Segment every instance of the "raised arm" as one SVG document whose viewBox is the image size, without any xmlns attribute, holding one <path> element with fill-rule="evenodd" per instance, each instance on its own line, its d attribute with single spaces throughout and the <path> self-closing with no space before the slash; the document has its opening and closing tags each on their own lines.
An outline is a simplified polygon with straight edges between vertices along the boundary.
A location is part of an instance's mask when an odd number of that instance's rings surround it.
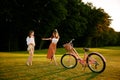
<svg viewBox="0 0 120 80">
<path fill-rule="evenodd" d="M 42 38 L 42 40 L 51 40 L 51 38 Z"/>
</svg>

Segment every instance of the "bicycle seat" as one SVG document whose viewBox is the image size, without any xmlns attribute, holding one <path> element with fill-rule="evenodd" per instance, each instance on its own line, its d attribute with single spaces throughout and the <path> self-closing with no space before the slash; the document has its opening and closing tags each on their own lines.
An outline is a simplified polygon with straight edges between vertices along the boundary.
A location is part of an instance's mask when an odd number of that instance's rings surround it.
<svg viewBox="0 0 120 80">
<path fill-rule="evenodd" d="M 84 51 L 87 52 L 91 49 L 88 48 L 83 48 Z"/>
</svg>

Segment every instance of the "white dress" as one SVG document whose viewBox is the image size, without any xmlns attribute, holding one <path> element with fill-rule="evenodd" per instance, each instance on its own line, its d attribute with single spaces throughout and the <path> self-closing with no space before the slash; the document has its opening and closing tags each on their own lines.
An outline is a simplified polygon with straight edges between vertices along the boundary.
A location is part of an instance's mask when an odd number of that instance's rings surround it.
<svg viewBox="0 0 120 80">
<path fill-rule="evenodd" d="M 32 49 L 33 50 L 35 45 L 35 41 L 34 37 L 27 37 L 26 40 L 28 47 L 27 49 L 28 51 Z M 31 45 L 32 44 L 34 45 Z"/>
</svg>

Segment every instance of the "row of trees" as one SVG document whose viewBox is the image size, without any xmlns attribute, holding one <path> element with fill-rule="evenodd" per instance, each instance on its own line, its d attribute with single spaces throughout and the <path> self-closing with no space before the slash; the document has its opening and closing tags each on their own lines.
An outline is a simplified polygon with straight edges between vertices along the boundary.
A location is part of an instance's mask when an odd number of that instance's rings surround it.
<svg viewBox="0 0 120 80">
<path fill-rule="evenodd" d="M 91 47 L 110 46 L 116 45 L 119 46 L 120 44 L 120 34 L 119 32 L 115 32 L 114 29 L 110 28 L 109 26 L 111 23 L 111 18 L 108 13 L 107 13 L 103 10 L 105 9 L 97 8 L 90 3 L 85 4 L 82 0 L 1 0 L 0 3 L 0 22 L 1 30 L 0 32 L 2 36 L 1 37 L 1 46 L 0 50 L 3 51 L 23 50 L 26 50 L 26 38 L 28 33 L 31 29 L 35 31 L 36 49 L 47 48 L 49 43 L 41 40 L 41 37 L 50 37 L 52 33 L 52 32 L 55 28 L 58 29 L 60 36 L 60 40 L 58 44 L 58 47 L 62 47 L 62 43 L 63 44 L 73 38 L 77 39 L 74 42 L 76 47 Z"/>
</svg>

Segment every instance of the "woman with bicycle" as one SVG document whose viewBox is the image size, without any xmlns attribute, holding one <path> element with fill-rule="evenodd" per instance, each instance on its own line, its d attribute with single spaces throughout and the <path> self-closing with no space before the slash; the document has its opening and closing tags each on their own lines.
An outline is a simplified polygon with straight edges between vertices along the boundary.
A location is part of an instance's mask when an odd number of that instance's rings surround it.
<svg viewBox="0 0 120 80">
<path fill-rule="evenodd" d="M 53 59 L 55 63 L 57 66 L 57 64 L 55 56 L 57 44 L 59 40 L 60 36 L 59 38 L 59 34 L 56 28 L 53 32 L 51 37 L 49 38 L 42 38 L 42 40 L 50 40 L 51 42 L 49 46 L 48 53 L 47 54 L 47 58 L 51 60 L 50 64 L 51 62 L 52 64 Z"/>
</svg>

